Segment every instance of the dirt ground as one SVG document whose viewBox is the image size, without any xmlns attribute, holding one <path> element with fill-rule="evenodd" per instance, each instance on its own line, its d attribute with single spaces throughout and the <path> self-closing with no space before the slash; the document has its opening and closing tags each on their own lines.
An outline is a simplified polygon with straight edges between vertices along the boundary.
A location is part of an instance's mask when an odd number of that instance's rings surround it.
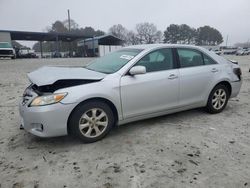
<svg viewBox="0 0 250 188">
<path fill-rule="evenodd" d="M 43 65 L 82 65 L 91 59 L 66 59 L 0 60 L 0 184 L 0 188 L 39 188 L 69 188 L 73 187 L 96 188 L 111 188 L 115 187 L 130 188 L 139 188 L 194 187 L 220 187 L 231 188 L 250 187 L 250 75 L 249 71 L 250 65 L 250 56 L 239 57 L 230 55 L 231 59 L 238 60 L 243 72 L 243 84 L 239 97 L 230 100 L 226 109 L 221 114 L 211 115 L 199 109 L 192 110 L 129 124 L 116 128 L 104 140 L 90 144 L 83 144 L 79 141 L 68 136 L 48 139 L 37 138 L 19 129 L 19 123 L 18 102 L 25 88 L 28 84 L 27 73 Z"/>
</svg>

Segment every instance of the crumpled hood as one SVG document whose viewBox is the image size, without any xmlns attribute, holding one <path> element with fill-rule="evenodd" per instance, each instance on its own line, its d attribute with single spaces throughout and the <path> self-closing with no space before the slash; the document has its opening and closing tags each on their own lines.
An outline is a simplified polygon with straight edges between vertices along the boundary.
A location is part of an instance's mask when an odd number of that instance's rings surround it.
<svg viewBox="0 0 250 188">
<path fill-rule="evenodd" d="M 85 68 L 81 67 L 65 67 L 61 66 L 55 67 L 51 66 L 47 66 L 38 69 L 28 74 L 28 77 L 30 81 L 38 86 L 50 85 L 54 83 L 59 80 L 71 80 L 75 79 L 80 80 L 99 80 L 103 79 L 106 75 L 106 74 L 89 70 Z"/>
</svg>

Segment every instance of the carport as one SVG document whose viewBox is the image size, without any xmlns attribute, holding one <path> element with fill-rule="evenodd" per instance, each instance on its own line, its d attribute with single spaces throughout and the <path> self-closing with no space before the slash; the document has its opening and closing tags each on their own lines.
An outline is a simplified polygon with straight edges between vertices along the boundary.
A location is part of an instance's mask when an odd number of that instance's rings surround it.
<svg viewBox="0 0 250 188">
<path fill-rule="evenodd" d="M 104 55 L 120 48 L 124 45 L 125 41 L 115 36 L 109 34 L 107 35 L 93 37 L 85 39 L 79 41 L 77 45 L 80 47 L 82 47 L 85 52 L 86 55 L 92 57 L 98 56 L 102 56 Z"/>
<path fill-rule="evenodd" d="M 4 30 L 0 30 L 0 33 L 9 33 L 11 38 L 11 40 L 20 40 L 35 41 L 39 41 L 40 43 L 41 53 L 41 57 L 43 56 L 42 43 L 44 41 L 55 41 L 56 43 L 56 50 L 58 53 L 59 47 L 58 41 L 69 42 L 76 41 L 74 40 L 80 39 L 84 39 L 92 37 L 92 36 L 79 35 L 75 34 L 66 33 L 50 32 L 39 32 L 21 31 Z"/>
</svg>

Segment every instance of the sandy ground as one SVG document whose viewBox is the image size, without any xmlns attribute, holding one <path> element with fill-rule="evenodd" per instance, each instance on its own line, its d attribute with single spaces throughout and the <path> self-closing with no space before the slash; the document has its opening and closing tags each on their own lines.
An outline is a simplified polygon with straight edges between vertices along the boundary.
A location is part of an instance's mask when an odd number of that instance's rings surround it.
<svg viewBox="0 0 250 188">
<path fill-rule="evenodd" d="M 250 56 L 239 57 L 233 56 L 231 58 L 238 60 L 242 68 L 244 81 L 239 97 L 230 100 L 227 107 L 223 113 L 212 115 L 198 109 L 138 122 L 125 125 L 115 129 L 104 140 L 90 144 L 83 144 L 77 140 L 69 137 L 62 137 L 46 139 L 37 138 L 19 129 L 19 117 L 17 105 L 23 91 L 28 84 L 26 73 L 44 65 L 81 65 L 89 61 L 89 59 L 7 60 L 0 60 L 0 184 L 1 188 L 10 187 L 19 188 L 23 187 L 32 188 L 52 187 L 56 188 L 75 187 L 93 188 L 100 187 L 107 188 L 120 187 L 127 188 L 154 187 L 158 188 L 173 187 L 250 187 L 250 82 Z"/>
</svg>

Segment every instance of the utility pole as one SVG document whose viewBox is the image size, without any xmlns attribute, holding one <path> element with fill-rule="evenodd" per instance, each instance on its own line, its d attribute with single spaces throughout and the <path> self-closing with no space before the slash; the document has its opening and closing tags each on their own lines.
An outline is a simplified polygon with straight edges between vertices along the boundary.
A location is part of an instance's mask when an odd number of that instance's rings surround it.
<svg viewBox="0 0 250 188">
<path fill-rule="evenodd" d="M 226 48 L 228 44 L 228 34 L 227 36 L 226 43 Z"/>
<path fill-rule="evenodd" d="M 69 33 L 71 29 L 70 20 L 70 10 L 68 8 L 67 12 L 68 10 L 68 26 L 69 28 L 68 27 Z"/>
<path fill-rule="evenodd" d="M 71 29 L 70 16 L 70 10 L 69 9 L 67 10 L 68 14 L 68 30 L 70 34 Z M 71 45 L 71 41 L 69 41 L 69 56 L 71 57 L 72 53 L 71 50 L 72 52 Z"/>
</svg>

